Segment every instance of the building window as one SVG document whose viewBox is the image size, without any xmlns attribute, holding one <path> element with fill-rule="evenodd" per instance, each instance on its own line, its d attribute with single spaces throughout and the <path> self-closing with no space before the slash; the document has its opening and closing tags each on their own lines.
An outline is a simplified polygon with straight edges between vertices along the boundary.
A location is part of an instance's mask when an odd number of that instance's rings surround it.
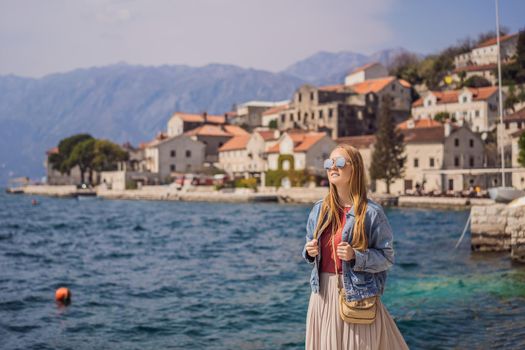
<svg viewBox="0 0 525 350">
<path fill-rule="evenodd" d="M 430 167 L 434 167 L 435 162 L 433 157 L 432 156 L 429 160 L 429 165 Z"/>
<path fill-rule="evenodd" d="M 392 84 L 391 88 L 393 92 L 394 90 L 395 92 L 395 84 Z"/>
<path fill-rule="evenodd" d="M 170 167 L 170 169 L 172 172 L 176 170 L 176 168 L 175 164 L 171 164 Z"/>
<path fill-rule="evenodd" d="M 298 95 L 298 101 L 301 102 L 302 98 L 302 96 L 300 92 Z"/>
<path fill-rule="evenodd" d="M 290 113 L 290 122 L 294 120 L 294 116 L 293 113 Z"/>
<path fill-rule="evenodd" d="M 320 110 L 319 113 L 319 119 L 322 119 L 323 117 L 323 110 Z"/>
<path fill-rule="evenodd" d="M 454 144 L 457 148 L 459 145 L 459 140 L 460 139 L 456 138 L 454 140 Z"/>
<path fill-rule="evenodd" d="M 170 155 L 172 156 L 170 157 L 175 157 L 176 155 L 176 151 L 175 150 L 171 150 Z"/>
<path fill-rule="evenodd" d="M 509 124 L 507 121 L 505 124 L 505 129 L 509 129 Z"/>
<path fill-rule="evenodd" d="M 472 139 L 470 139 L 469 142 L 470 147 L 473 148 L 474 146 L 474 140 Z"/>
<path fill-rule="evenodd" d="M 297 115 L 298 115 L 298 116 L 297 120 L 300 121 L 301 119 L 301 114 L 299 111 Z"/>
<path fill-rule="evenodd" d="M 479 117 L 480 116 L 480 112 L 481 111 L 477 110 L 475 112 L 475 117 Z"/>
<path fill-rule="evenodd" d="M 465 96 L 463 96 L 463 103 L 466 103 L 467 101 L 467 97 Z"/>
<path fill-rule="evenodd" d="M 310 95 L 311 100 L 314 100 L 314 92 L 311 92 Z"/>
<path fill-rule="evenodd" d="M 186 150 L 186 158 L 192 157 L 191 156 L 191 152 L 190 150 Z M 219 147 L 222 146 L 222 142 L 221 144 L 220 142 Z"/>
<path fill-rule="evenodd" d="M 469 165 L 472 169 L 474 166 L 474 157 L 472 156 L 470 156 L 469 161 Z"/>
<path fill-rule="evenodd" d="M 285 121 L 285 114 L 282 114 L 281 117 L 281 122 L 284 123 Z"/>
<path fill-rule="evenodd" d="M 454 158 L 454 166 L 459 166 L 459 158 L 460 157 L 456 156 Z"/>
<path fill-rule="evenodd" d="M 520 129 L 522 128 L 522 122 L 520 121 L 518 122 L 517 123 L 517 128 Z"/>
<path fill-rule="evenodd" d="M 417 168 L 419 165 L 418 158 L 414 158 L 414 163 L 413 161 L 414 167 L 415 168 Z"/>
<path fill-rule="evenodd" d="M 333 116 L 333 110 L 331 107 L 328 112 L 329 116 L 329 118 L 332 118 Z"/>
</svg>

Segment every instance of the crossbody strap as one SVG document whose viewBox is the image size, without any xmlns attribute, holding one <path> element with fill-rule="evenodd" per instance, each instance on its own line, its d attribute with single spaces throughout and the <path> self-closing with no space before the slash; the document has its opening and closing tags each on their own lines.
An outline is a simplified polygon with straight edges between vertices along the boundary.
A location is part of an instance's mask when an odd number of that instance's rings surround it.
<svg viewBox="0 0 525 350">
<path fill-rule="evenodd" d="M 340 292 L 341 290 L 341 283 L 342 285 L 340 278 L 337 267 L 337 256 L 335 250 L 335 233 L 332 233 L 331 237 L 332 247 L 333 256 L 334 260 L 335 270 L 338 281 L 338 288 Z"/>
</svg>

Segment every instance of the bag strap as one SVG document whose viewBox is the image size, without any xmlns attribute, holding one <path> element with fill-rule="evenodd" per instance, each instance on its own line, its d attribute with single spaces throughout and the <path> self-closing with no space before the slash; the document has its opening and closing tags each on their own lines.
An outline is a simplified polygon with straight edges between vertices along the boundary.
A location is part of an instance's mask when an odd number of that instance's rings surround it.
<svg viewBox="0 0 525 350">
<path fill-rule="evenodd" d="M 335 268 L 336 275 L 338 280 L 338 287 L 339 293 L 341 290 L 341 282 L 337 267 L 337 256 L 335 252 L 335 233 L 332 233 L 331 237 L 332 247 L 333 256 Z"/>
</svg>

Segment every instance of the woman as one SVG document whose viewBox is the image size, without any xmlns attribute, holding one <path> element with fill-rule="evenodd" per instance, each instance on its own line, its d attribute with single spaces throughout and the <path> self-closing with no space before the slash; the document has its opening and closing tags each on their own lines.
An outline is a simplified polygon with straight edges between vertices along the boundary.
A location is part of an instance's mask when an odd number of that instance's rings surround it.
<svg viewBox="0 0 525 350">
<path fill-rule="evenodd" d="M 386 272 L 394 262 L 393 236 L 389 223 L 380 205 L 367 198 L 367 191 L 363 161 L 359 152 L 353 146 L 341 144 L 334 149 L 325 163 L 329 184 L 329 193 L 324 199 L 317 202 L 311 210 L 306 227 L 306 243 L 303 250 L 303 258 L 313 266 L 310 282 L 312 291 L 308 306 L 305 344 L 307 349 L 325 349 L 329 350 L 342 349 L 408 349 L 406 344 L 394 321 L 381 301 L 380 297 L 383 293 L 386 279 Z M 347 302 L 377 296 L 377 309 L 375 318 L 372 324 L 359 324 L 346 322 L 340 317 L 338 283 L 342 284 Z"/>
</svg>

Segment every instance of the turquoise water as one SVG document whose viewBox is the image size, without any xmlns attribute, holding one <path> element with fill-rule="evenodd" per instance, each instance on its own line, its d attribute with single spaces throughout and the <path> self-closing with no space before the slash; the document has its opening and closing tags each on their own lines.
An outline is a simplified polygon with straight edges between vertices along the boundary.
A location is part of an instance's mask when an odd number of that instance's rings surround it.
<svg viewBox="0 0 525 350">
<path fill-rule="evenodd" d="M 7 349 L 281 349 L 304 349 L 305 320 L 309 295 L 309 267 L 300 256 L 304 241 L 306 217 L 311 207 L 271 204 L 232 204 L 58 199 L 37 197 L 41 204 L 32 207 L 30 196 L 2 195 L 0 201 L 0 349 Z M 525 349 L 525 267 L 512 264 L 507 254 L 475 254 L 470 252 L 468 235 L 457 251 L 454 246 L 468 217 L 467 211 L 437 211 L 395 208 L 386 211 L 395 235 L 396 263 L 389 273 L 383 301 L 412 349 Z M 62 307 L 54 303 L 54 291 L 61 286 L 68 286 L 74 295 L 70 306 Z"/>
</svg>

